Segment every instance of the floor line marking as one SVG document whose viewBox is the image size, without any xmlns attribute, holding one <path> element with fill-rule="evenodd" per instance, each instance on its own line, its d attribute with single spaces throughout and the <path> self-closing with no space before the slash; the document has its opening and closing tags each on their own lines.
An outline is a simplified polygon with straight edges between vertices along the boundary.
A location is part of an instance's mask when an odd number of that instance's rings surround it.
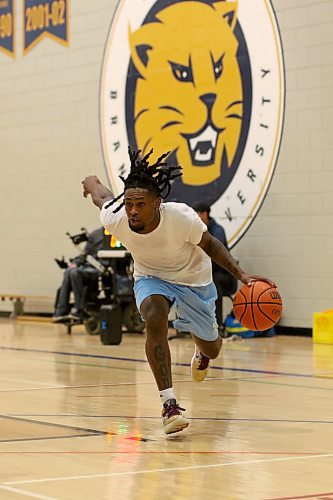
<svg viewBox="0 0 333 500">
<path fill-rule="evenodd" d="M 144 385 L 156 385 L 156 382 L 153 380 L 149 382 L 126 382 L 115 384 L 106 383 L 96 384 L 67 385 L 55 387 L 55 386 L 40 387 L 23 389 L 0 389 L 0 393 L 24 392 L 35 391 L 53 390 L 66 389 L 74 389 L 104 387 L 120 387 Z M 210 382 L 221 381 L 219 380 L 228 381 L 247 381 L 252 377 L 248 377 L 245 379 L 237 377 L 212 377 L 208 376 L 205 380 Z M 177 383 L 193 383 L 192 377 L 187 379 L 175 379 L 172 381 L 176 384 Z M 255 378 L 271 378 L 273 375 L 262 375 L 262 377 L 255 376 Z"/>
<path fill-rule="evenodd" d="M 309 498 L 313 498 L 318 499 L 321 497 L 324 498 L 328 496 L 329 495 L 333 495 L 333 492 L 326 492 L 328 493 L 323 493 L 307 495 L 298 496 L 288 497 L 283 497 L 267 499 L 268 500 L 301 500 Z"/>
<path fill-rule="evenodd" d="M 34 437 L 28 438 L 6 439 L 2 439 L 1 438 L 0 443 L 12 443 L 21 442 L 42 441 L 56 440 L 65 439 L 79 438 L 88 437 L 99 437 L 102 435 L 99 433 L 90 433 L 88 434 L 78 434 L 58 436 L 48 436 Z"/>
<path fill-rule="evenodd" d="M 257 422 L 274 422 L 281 423 L 320 424 L 333 424 L 333 421 L 325 420 L 308 420 L 286 419 L 277 419 L 245 418 L 233 418 L 211 417 L 195 417 L 187 416 L 188 420 L 199 421 L 201 420 L 206 421 L 218 421 L 225 422 L 223 421 Z M 60 417 L 83 418 L 90 418 L 127 419 L 134 419 L 142 420 L 147 419 L 160 420 L 160 416 L 144 416 L 122 415 L 102 415 L 80 414 L 21 414 L 17 416 L 24 417 Z M 84 429 L 90 432 L 94 432 L 103 433 L 103 431 Z M 4 415 L 1 416 L 16 417 L 16 415 L 12 414 Z M 79 429 L 81 428 L 67 426 L 68 428 Z M 36 423 L 42 423 L 44 422 L 36 420 Z M 66 427 L 65 425 L 57 424 L 61 427 Z M 51 425 L 57 425 L 55 424 L 48 424 Z"/>
<path fill-rule="evenodd" d="M 293 387 L 311 389 L 328 391 L 332 391 L 333 389 L 333 388 L 328 388 L 312 386 L 305 385 L 293 384 L 278 382 L 274 382 L 257 380 L 253 380 L 246 378 L 247 379 L 239 378 L 241 379 L 237 379 L 242 382 L 255 383 L 265 384 L 272 385 L 276 385 L 284 387 Z"/>
<path fill-rule="evenodd" d="M 76 426 L 72 426 L 61 424 L 49 422 L 42 421 L 28 418 L 18 417 L 7 414 L 0 414 L 0 418 L 10 420 L 19 421 L 25 423 L 37 424 L 46 426 L 50 427 L 54 427 L 62 429 L 67 429 L 84 433 L 91 433 L 96 434 L 103 435 L 107 434 L 107 432 L 94 429 L 89 429 Z"/>
<path fill-rule="evenodd" d="M 293 456 L 295 455 L 305 457 L 309 455 L 314 456 L 321 456 L 323 452 L 305 452 L 300 454 L 300 452 L 288 452 L 242 451 L 141 451 L 136 449 L 132 452 L 126 451 L 75 451 L 71 450 L 53 451 L 0 451 L 0 455 L 19 455 L 32 454 L 37 455 L 60 454 L 87 455 L 91 454 L 122 455 L 122 454 L 129 455 L 152 455 L 157 454 L 164 455 L 201 455 L 199 454 L 208 455 L 260 455 L 278 455 Z M 122 437 L 120 436 L 112 436 L 115 437 Z M 131 438 L 124 438 L 125 440 Z"/>
<path fill-rule="evenodd" d="M 1 377 L 0 379 L 1 381 L 12 382 L 16 382 L 28 384 L 35 384 L 43 386 L 48 386 L 51 384 L 43 382 L 42 382 L 35 380 L 21 379 L 9 378 Z M 52 388 L 59 388 L 62 387 L 58 384 L 53 384 Z"/>
<path fill-rule="evenodd" d="M 173 472 L 197 469 L 204 469 L 220 467 L 227 467 L 241 465 L 248 465 L 262 463 L 268 463 L 285 461 L 306 460 L 311 459 L 333 457 L 333 453 L 328 454 L 302 456 L 278 458 L 259 460 L 255 460 L 235 462 L 192 466 L 182 467 L 178 467 L 159 469 L 142 470 L 138 471 L 121 472 L 104 474 L 73 476 L 29 480 L 4 482 L 5 485 L 27 484 L 31 484 L 62 481 L 82 479 L 91 479 L 109 477 L 127 476 L 145 474 L 165 472 Z"/>
<path fill-rule="evenodd" d="M 24 490 L 18 488 L 14 488 L 9 486 L 5 486 L 5 485 L 0 483 L 0 490 L 4 490 L 12 493 L 16 493 L 25 496 L 33 498 L 40 500 L 56 500 L 56 498 L 42 495 L 35 493 L 31 493 Z"/>
<path fill-rule="evenodd" d="M 67 356 L 86 357 L 90 358 L 105 359 L 120 361 L 136 362 L 141 363 L 148 364 L 147 359 L 137 358 L 117 357 L 105 355 L 98 355 L 94 354 L 56 351 L 44 350 L 38 349 L 16 348 L 17 347 L 0 346 L 0 349 L 5 350 L 9 350 L 23 352 L 34 352 L 60 355 Z M 220 370 L 240 372 L 256 373 L 260 374 L 261 373 L 274 375 L 278 375 L 294 377 L 309 378 L 315 378 L 315 375 L 311 374 L 307 374 L 287 372 L 281 372 L 266 370 L 260 370 L 240 368 L 236 368 L 216 366 L 209 367 L 214 370 Z M 175 363 L 170 363 L 174 366 L 178 366 L 189 367 L 190 363 Z"/>
<path fill-rule="evenodd" d="M 26 389 L 6 389 L 0 390 L 0 393 L 7 392 L 18 392 L 41 391 L 47 390 L 70 389 L 74 389 L 104 387 L 113 387 L 132 386 L 136 386 L 139 384 L 135 382 L 128 382 L 130 383 L 108 384 L 110 383 L 98 384 L 93 384 L 71 385 L 67 385 L 57 387 L 51 386 L 40 388 L 41 387 Z M 151 382 L 140 382 L 140 385 L 150 385 L 157 384 L 153 381 Z M 180 381 L 179 379 L 174 382 L 190 382 L 191 380 Z"/>
</svg>

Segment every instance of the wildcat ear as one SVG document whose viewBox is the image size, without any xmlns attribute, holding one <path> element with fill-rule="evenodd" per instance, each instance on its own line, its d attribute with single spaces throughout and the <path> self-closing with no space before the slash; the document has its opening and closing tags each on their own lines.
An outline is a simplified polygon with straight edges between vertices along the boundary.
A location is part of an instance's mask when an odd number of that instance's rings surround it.
<svg viewBox="0 0 333 500">
<path fill-rule="evenodd" d="M 128 30 L 129 42 L 132 62 L 141 76 L 145 78 L 147 67 L 149 60 L 149 52 L 153 50 L 161 36 L 161 25 L 158 23 L 150 23 L 142 26 L 132 33 L 130 26 Z"/>
<path fill-rule="evenodd" d="M 234 31 L 237 22 L 237 18 L 238 0 L 226 0 L 222 1 L 219 1 L 212 4 L 215 9 L 221 16 L 225 18 L 229 25 L 232 31 Z"/>
</svg>

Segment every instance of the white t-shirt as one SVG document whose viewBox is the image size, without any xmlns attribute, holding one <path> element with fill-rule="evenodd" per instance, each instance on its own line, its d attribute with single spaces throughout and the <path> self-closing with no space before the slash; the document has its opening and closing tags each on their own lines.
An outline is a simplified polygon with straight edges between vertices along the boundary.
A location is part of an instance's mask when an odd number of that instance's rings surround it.
<svg viewBox="0 0 333 500">
<path fill-rule="evenodd" d="M 160 205 L 160 222 L 156 229 L 146 234 L 140 234 L 132 231 L 129 226 L 124 206 L 116 213 L 112 213 L 116 206 L 112 205 L 109 209 L 101 208 L 101 221 L 106 230 L 118 238 L 132 255 L 134 262 L 134 278 L 145 276 L 152 276 L 160 278 L 168 282 L 192 286 L 204 286 L 212 282 L 211 258 L 197 245 L 201 240 L 203 233 L 207 231 L 207 227 L 193 209 L 183 203 L 167 202 Z"/>
</svg>

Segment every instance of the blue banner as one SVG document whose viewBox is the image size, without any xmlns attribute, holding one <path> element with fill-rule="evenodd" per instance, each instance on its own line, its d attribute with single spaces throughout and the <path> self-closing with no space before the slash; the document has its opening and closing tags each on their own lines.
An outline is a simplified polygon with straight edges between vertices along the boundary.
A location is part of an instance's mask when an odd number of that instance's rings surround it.
<svg viewBox="0 0 333 500">
<path fill-rule="evenodd" d="M 44 38 L 47 37 L 51 38 L 66 46 L 69 44 L 68 34 L 69 30 L 69 0 L 24 0 L 24 52 L 25 54 Z"/>
<path fill-rule="evenodd" d="M 1 51 L 15 58 L 14 33 L 14 19 L 13 4 L 13 0 L 0 0 L 0 51 Z"/>
</svg>

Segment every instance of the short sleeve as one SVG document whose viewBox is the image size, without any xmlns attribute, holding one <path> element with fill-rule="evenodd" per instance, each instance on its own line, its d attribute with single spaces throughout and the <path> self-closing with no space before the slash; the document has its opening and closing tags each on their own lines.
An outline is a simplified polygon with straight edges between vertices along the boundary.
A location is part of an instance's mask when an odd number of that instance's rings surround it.
<svg viewBox="0 0 333 500">
<path fill-rule="evenodd" d="M 100 219 L 103 226 L 112 234 L 119 221 L 122 217 L 123 213 L 123 209 L 122 209 L 118 212 L 114 213 L 116 206 L 113 206 L 106 208 L 105 207 L 108 202 L 106 202 L 103 206 L 100 212 Z"/>
<path fill-rule="evenodd" d="M 207 231 L 207 227 L 202 221 L 198 215 L 192 208 L 188 207 L 188 214 L 191 220 L 191 226 L 188 238 L 188 242 L 193 243 L 191 244 L 197 245 L 201 241 L 203 234 Z"/>
</svg>

